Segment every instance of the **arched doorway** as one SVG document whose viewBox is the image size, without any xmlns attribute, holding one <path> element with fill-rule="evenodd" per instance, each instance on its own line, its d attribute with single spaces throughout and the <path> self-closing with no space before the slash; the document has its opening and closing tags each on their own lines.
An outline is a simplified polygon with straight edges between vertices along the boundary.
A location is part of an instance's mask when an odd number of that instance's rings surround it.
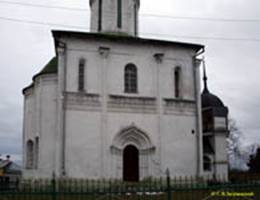
<svg viewBox="0 0 260 200">
<path fill-rule="evenodd" d="M 149 134 L 133 125 L 122 129 L 114 136 L 113 141 L 111 147 L 112 163 L 112 167 L 113 171 L 111 171 L 114 177 L 118 179 L 122 179 L 125 181 L 138 181 L 143 179 L 146 177 L 151 176 L 150 171 L 152 171 L 154 163 L 152 161 L 152 157 L 154 154 L 156 149 L 151 140 Z"/>
<path fill-rule="evenodd" d="M 126 181 L 130 181 L 135 182 L 139 181 L 139 153 L 138 149 L 134 146 L 133 145 L 129 145 L 125 147 L 123 153 L 123 180 Z"/>
</svg>

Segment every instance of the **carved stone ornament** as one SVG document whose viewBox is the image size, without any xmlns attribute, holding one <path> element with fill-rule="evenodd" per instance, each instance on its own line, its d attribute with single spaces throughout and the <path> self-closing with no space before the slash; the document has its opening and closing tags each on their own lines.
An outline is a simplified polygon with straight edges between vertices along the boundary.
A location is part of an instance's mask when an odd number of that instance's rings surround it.
<svg viewBox="0 0 260 200">
<path fill-rule="evenodd" d="M 109 56 L 110 48 L 108 47 L 101 47 L 103 46 L 99 47 L 99 51 L 98 49 L 100 55 L 105 58 L 107 58 Z"/>
<path fill-rule="evenodd" d="M 162 53 L 158 53 L 154 54 L 154 57 L 157 63 L 162 63 L 163 61 L 164 54 Z"/>
</svg>

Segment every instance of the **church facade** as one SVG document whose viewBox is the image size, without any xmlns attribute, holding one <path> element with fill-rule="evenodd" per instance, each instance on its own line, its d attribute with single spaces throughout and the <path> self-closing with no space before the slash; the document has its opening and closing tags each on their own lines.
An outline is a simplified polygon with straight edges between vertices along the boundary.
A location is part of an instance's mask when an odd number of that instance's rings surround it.
<svg viewBox="0 0 260 200">
<path fill-rule="evenodd" d="M 221 127 L 221 136 L 217 137 L 214 128 L 210 130 L 211 134 L 207 135 L 203 127 L 202 118 L 207 115 L 202 112 L 216 106 L 226 107 L 222 104 L 215 105 L 202 103 L 200 99 L 211 102 L 212 96 L 201 99 L 200 88 L 200 60 L 196 57 L 204 51 L 204 46 L 195 44 L 167 41 L 148 39 L 138 37 L 138 12 L 140 4 L 139 0 L 90 0 L 91 14 L 91 32 L 52 31 L 55 44 L 56 56 L 44 67 L 42 71 L 33 77 L 33 83 L 23 90 L 24 98 L 24 118 L 23 139 L 24 177 L 51 177 L 53 173 L 61 177 L 86 178 L 114 178 L 129 181 L 137 181 L 147 177 L 157 177 L 164 176 L 167 168 L 174 176 L 201 176 L 205 174 L 227 174 L 227 155 L 225 150 L 215 148 L 223 148 L 227 132 L 226 113 L 222 112 L 216 123 Z M 214 127 L 215 121 L 208 121 Z M 215 119 L 212 112 L 210 118 Z"/>
</svg>

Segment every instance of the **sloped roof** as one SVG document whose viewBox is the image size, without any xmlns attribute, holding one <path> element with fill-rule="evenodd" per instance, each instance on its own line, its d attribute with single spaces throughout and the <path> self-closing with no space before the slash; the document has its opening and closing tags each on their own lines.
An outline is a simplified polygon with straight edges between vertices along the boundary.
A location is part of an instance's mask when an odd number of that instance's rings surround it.
<svg viewBox="0 0 260 200">
<path fill-rule="evenodd" d="M 34 79 L 39 76 L 45 74 L 56 74 L 58 70 L 58 64 L 57 59 L 58 61 L 57 57 L 53 57 L 45 66 L 40 72 L 33 77 L 33 79 Z"/>
<path fill-rule="evenodd" d="M 12 162 L 8 160 L 0 160 L 0 168 L 4 168 Z"/>
<path fill-rule="evenodd" d="M 33 76 L 33 80 L 35 80 L 38 76 L 46 74 L 57 74 L 58 70 L 58 61 L 57 57 L 53 57 L 43 68 L 40 72 Z M 24 95 L 25 90 L 26 90 L 34 86 L 34 85 L 33 81 L 29 86 L 25 87 L 22 91 Z"/>
<path fill-rule="evenodd" d="M 21 166 L 20 166 L 17 164 L 9 160 L 0 160 L 0 170 L 1 168 L 4 169 L 6 174 L 18 174 L 18 175 L 22 173 L 22 169 Z"/>
<path fill-rule="evenodd" d="M 9 174 L 21 174 L 22 173 L 22 169 L 21 166 L 20 166 L 17 164 L 13 162 L 12 161 L 8 167 L 7 166 L 6 173 Z"/>
</svg>

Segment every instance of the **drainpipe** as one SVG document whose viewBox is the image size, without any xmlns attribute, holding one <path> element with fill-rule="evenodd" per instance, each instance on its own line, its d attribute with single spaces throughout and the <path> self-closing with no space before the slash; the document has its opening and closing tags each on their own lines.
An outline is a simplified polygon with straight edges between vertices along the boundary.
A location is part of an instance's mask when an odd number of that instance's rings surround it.
<svg viewBox="0 0 260 200">
<path fill-rule="evenodd" d="M 196 104 L 196 110 L 195 108 L 196 116 L 196 129 L 197 147 L 197 168 L 196 173 L 198 178 L 202 173 L 202 126 L 201 107 L 200 86 L 199 79 L 197 71 L 198 67 L 199 68 L 201 61 L 201 60 L 197 58 L 197 57 L 205 52 L 204 46 L 202 49 L 193 56 L 193 76 L 195 92 L 194 93 Z"/>
</svg>

